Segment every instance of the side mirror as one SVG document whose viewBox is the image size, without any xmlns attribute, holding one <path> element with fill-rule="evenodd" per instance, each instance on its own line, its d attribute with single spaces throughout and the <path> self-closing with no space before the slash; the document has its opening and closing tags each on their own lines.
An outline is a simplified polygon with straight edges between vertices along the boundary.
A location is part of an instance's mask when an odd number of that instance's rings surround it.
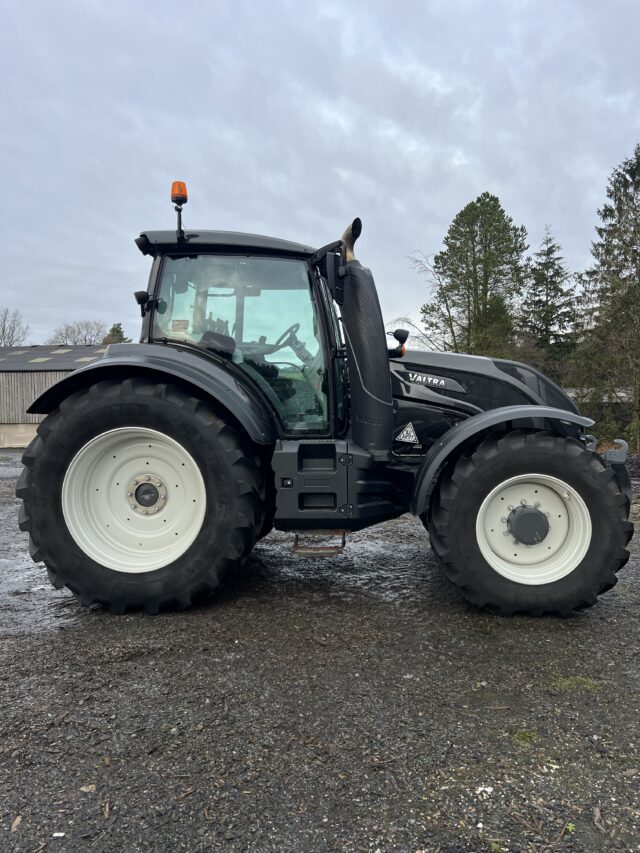
<svg viewBox="0 0 640 853">
<path fill-rule="evenodd" d="M 404 356 L 405 350 L 405 344 L 409 336 L 409 331 L 404 329 L 397 329 L 392 332 L 387 332 L 388 336 L 393 336 L 398 343 L 397 347 L 388 350 L 388 354 L 390 358 L 400 358 Z"/>
<path fill-rule="evenodd" d="M 136 301 L 140 307 L 141 317 L 144 318 L 146 314 L 153 306 L 158 304 L 157 300 L 151 297 L 147 291 L 137 291 L 133 293 Z"/>
</svg>

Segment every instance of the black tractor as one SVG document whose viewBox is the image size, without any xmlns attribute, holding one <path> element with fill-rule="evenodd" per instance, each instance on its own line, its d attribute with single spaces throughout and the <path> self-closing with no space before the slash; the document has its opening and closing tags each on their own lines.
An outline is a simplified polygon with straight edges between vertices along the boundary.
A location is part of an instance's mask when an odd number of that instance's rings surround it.
<svg viewBox="0 0 640 853">
<path fill-rule="evenodd" d="M 345 534 L 412 512 L 422 520 L 440 566 L 470 602 L 498 613 L 563 614 L 592 605 L 615 581 L 628 558 L 630 494 L 624 441 L 601 458 L 587 429 L 592 425 L 562 389 L 533 368 L 511 361 L 449 353 L 405 350 L 406 330 L 387 338 L 373 277 L 353 256 L 362 225 L 357 218 L 338 241 L 318 249 L 283 240 L 241 233 L 183 230 L 181 215 L 187 189 L 178 181 L 171 190 L 178 215 L 177 231 L 145 231 L 134 242 L 152 261 L 148 290 L 135 293 L 143 318 L 140 344 L 111 345 L 100 359 L 51 386 L 28 410 L 46 415 L 26 453 L 16 495 L 22 499 L 20 528 L 29 532 L 32 558 L 45 563 L 52 584 L 70 589 L 84 605 L 101 605 L 113 612 L 183 608 L 214 591 L 227 573 L 239 571 L 257 541 L 273 528 L 292 532 L 298 552 L 332 553 L 343 545 Z"/>
</svg>

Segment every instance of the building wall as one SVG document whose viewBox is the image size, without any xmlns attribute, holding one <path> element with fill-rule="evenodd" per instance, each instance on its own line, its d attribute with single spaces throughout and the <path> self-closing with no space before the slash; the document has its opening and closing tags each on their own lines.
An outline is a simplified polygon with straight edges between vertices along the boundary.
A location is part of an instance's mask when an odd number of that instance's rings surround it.
<svg viewBox="0 0 640 853">
<path fill-rule="evenodd" d="M 37 424 L 0 424 L 0 449 L 19 448 L 23 448 L 27 446 L 36 435 Z"/>
<path fill-rule="evenodd" d="M 35 425 L 43 419 L 43 415 L 27 414 L 26 410 L 35 398 L 60 379 L 68 375 L 68 371 L 31 372 L 0 372 L 0 447 L 21 447 L 27 445 L 35 433 Z"/>
</svg>

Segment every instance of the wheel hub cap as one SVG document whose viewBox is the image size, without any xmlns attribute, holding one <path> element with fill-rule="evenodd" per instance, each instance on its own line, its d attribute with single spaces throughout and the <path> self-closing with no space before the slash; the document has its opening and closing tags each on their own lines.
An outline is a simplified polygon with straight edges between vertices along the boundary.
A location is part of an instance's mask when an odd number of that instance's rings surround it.
<svg viewBox="0 0 640 853">
<path fill-rule="evenodd" d="M 549 532 L 550 526 L 547 516 L 534 506 L 521 505 L 510 512 L 507 521 L 508 530 L 514 536 L 515 540 L 529 546 L 535 545 L 544 541 Z"/>
<path fill-rule="evenodd" d="M 131 509 L 136 512 L 149 513 L 157 513 L 165 506 L 167 499 L 167 487 L 158 475 L 138 474 L 127 485 L 127 499 Z"/>
</svg>

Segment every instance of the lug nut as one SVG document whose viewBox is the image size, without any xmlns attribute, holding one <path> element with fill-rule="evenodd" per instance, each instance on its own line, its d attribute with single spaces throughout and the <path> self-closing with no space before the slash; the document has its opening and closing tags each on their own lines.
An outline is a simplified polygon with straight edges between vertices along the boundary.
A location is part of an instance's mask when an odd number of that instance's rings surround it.
<svg viewBox="0 0 640 853">
<path fill-rule="evenodd" d="M 131 506 L 131 508 L 135 510 L 136 509 L 136 505 L 137 504 L 133 503 L 129 505 Z"/>
<path fill-rule="evenodd" d="M 129 497 L 133 497 L 133 494 L 130 490 L 128 493 L 127 491 L 127 496 Z"/>
<path fill-rule="evenodd" d="M 542 504 L 538 501 L 537 500 L 534 504 L 535 509 L 536 508 L 539 508 L 541 505 Z"/>
<path fill-rule="evenodd" d="M 146 482 L 150 481 L 150 479 L 151 479 L 149 475 L 146 475 L 145 478 L 144 478 Z"/>
<path fill-rule="evenodd" d="M 520 503 L 522 506 L 526 506 L 527 504 L 526 500 L 521 498 Z"/>
<path fill-rule="evenodd" d="M 507 507 L 507 508 L 509 511 L 513 511 L 514 507 L 513 505 L 509 504 Z"/>
<path fill-rule="evenodd" d="M 499 520 L 501 520 L 501 523 L 507 523 L 507 517 L 503 517 Z"/>
<path fill-rule="evenodd" d="M 138 485 L 139 481 L 136 479 L 133 480 L 133 486 Z"/>
</svg>

